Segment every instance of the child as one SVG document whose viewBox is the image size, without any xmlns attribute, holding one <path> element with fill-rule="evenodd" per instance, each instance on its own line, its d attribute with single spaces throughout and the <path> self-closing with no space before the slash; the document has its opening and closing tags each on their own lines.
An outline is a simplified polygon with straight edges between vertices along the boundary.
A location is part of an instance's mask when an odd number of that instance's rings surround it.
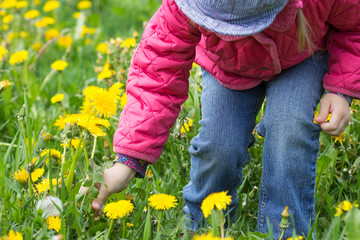
<svg viewBox="0 0 360 240">
<path fill-rule="evenodd" d="M 235 209 L 238 202 L 237 189 L 242 180 L 242 167 L 251 160 L 247 149 L 250 145 L 256 116 L 266 95 L 265 118 L 256 126 L 258 134 L 264 136 L 263 165 L 258 212 L 258 231 L 267 232 L 270 224 L 277 239 L 281 232 L 279 226 L 282 211 L 287 205 L 294 218 L 295 225 L 286 230 L 284 238 L 291 236 L 293 227 L 299 235 L 307 235 L 309 226 L 314 220 L 314 205 L 316 162 L 319 146 L 319 134 L 321 130 L 331 135 L 338 136 L 344 131 L 349 119 L 349 107 L 352 97 L 360 98 L 360 0 L 354 0 L 192 0 L 163 0 L 162 5 L 149 22 L 132 62 L 127 85 L 128 102 L 120 117 L 119 126 L 114 137 L 114 150 L 118 155 L 116 164 L 104 172 L 104 180 L 108 187 L 98 184 L 99 194 L 92 206 L 100 215 L 102 206 L 110 194 L 124 190 L 131 179 L 136 175 L 144 175 L 147 165 L 156 163 L 180 110 L 180 106 L 187 98 L 189 72 L 194 61 L 203 68 L 202 116 L 200 132 L 191 142 L 191 180 L 183 189 L 185 204 L 184 211 L 190 221 L 189 227 L 194 231 L 198 230 L 203 216 L 200 207 L 202 200 L 212 192 L 228 191 L 232 198 L 231 208 Z M 320 113 L 313 123 L 314 111 L 325 89 L 326 91 L 320 105 Z M 329 113 L 332 117 L 326 122 Z"/>
</svg>

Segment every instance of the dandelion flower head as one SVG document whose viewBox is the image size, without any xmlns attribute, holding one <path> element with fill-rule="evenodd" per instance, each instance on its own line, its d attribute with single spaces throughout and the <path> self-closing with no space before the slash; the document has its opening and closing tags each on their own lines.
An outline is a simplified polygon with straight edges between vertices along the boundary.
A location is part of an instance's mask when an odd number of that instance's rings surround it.
<svg viewBox="0 0 360 240">
<path fill-rule="evenodd" d="M 49 12 L 54 10 L 60 7 L 60 3 L 58 1 L 54 0 L 50 0 L 46 2 L 43 7 L 44 12 Z"/>
<path fill-rule="evenodd" d="M 101 43 L 97 45 L 96 50 L 101 53 L 103 54 L 107 54 L 108 48 L 108 47 L 106 43 Z"/>
<path fill-rule="evenodd" d="M 11 229 L 8 235 L 4 237 L 4 240 L 23 240 L 23 236 L 20 232 L 16 232 L 12 230 Z"/>
<path fill-rule="evenodd" d="M 45 171 L 43 168 L 38 168 L 40 169 L 35 169 L 31 174 L 31 178 L 33 182 L 35 182 L 42 176 Z"/>
<path fill-rule="evenodd" d="M 217 208 L 215 209 L 221 210 L 225 210 L 227 207 L 231 202 L 231 196 L 227 195 L 227 191 L 223 191 L 223 192 L 212 193 L 203 200 L 201 207 L 201 209 L 203 213 L 205 218 L 207 218 L 211 213 L 212 209 Z"/>
<path fill-rule="evenodd" d="M 299 237 L 290 237 L 285 240 L 301 240 L 305 239 L 301 236 L 297 236 Z"/>
<path fill-rule="evenodd" d="M 69 35 L 65 35 L 67 36 L 59 36 L 57 43 L 60 47 L 64 47 L 67 48 L 71 46 L 73 42 L 73 40 L 71 36 Z"/>
<path fill-rule="evenodd" d="M 193 239 L 194 240 L 231 240 L 235 239 L 233 237 L 229 237 L 223 238 L 214 236 L 213 232 L 211 230 L 209 233 L 205 233 L 201 235 L 195 235 Z"/>
<path fill-rule="evenodd" d="M 21 63 L 27 60 L 29 55 L 28 52 L 29 51 L 23 50 L 19 50 L 21 51 L 14 52 L 10 57 L 9 63 L 12 65 L 15 65 L 17 63 Z"/>
<path fill-rule="evenodd" d="M 47 224 L 49 225 L 48 228 L 49 229 L 53 229 L 57 232 L 59 232 L 61 228 L 61 221 L 59 216 L 53 217 L 54 216 L 49 216 L 46 220 Z"/>
<path fill-rule="evenodd" d="M 340 216 L 343 212 L 347 212 L 351 210 L 354 207 L 359 207 L 359 206 L 356 201 L 352 204 L 352 203 L 346 200 L 343 201 L 335 208 L 336 210 L 335 216 Z"/>
<path fill-rule="evenodd" d="M 124 48 L 128 48 L 128 49 L 132 47 L 135 47 L 136 42 L 135 38 L 128 38 L 123 41 L 122 42 L 120 46 Z"/>
<path fill-rule="evenodd" d="M 25 19 L 33 19 L 39 16 L 40 14 L 41 13 L 37 10 L 33 9 L 34 10 L 30 10 L 25 13 L 24 16 Z"/>
<path fill-rule="evenodd" d="M 104 212 L 106 212 L 106 216 L 112 219 L 122 218 L 133 211 L 134 207 L 130 200 L 120 200 L 117 202 L 115 202 L 107 204 L 104 208 Z"/>
<path fill-rule="evenodd" d="M 25 167 L 21 167 L 21 170 L 17 170 L 13 175 L 14 179 L 16 179 L 19 183 L 23 184 L 27 182 L 29 177 L 29 173 L 23 168 Z"/>
<path fill-rule="evenodd" d="M 47 41 L 51 39 L 59 36 L 60 34 L 60 33 L 57 29 L 53 28 L 50 29 L 45 32 L 45 38 Z"/>
<path fill-rule="evenodd" d="M 66 61 L 62 60 L 57 60 L 51 64 L 51 68 L 58 71 L 63 71 L 68 65 L 68 63 Z"/>
<path fill-rule="evenodd" d="M 176 207 L 178 205 L 177 200 L 174 196 L 166 194 L 161 193 L 159 194 L 155 194 L 153 195 L 148 198 L 149 204 L 151 207 L 157 210 L 165 210 Z"/>
<path fill-rule="evenodd" d="M 16 4 L 16 8 L 19 9 L 24 8 L 28 6 L 28 2 L 26 1 L 18 1 Z"/>
<path fill-rule="evenodd" d="M 6 57 L 7 53 L 8 53 L 7 49 L 0 45 L 0 58 Z"/>
<path fill-rule="evenodd" d="M 77 5 L 77 8 L 80 10 L 84 10 L 90 8 L 92 4 L 91 2 L 86 0 L 84 0 L 80 1 Z"/>
<path fill-rule="evenodd" d="M 54 104 L 55 103 L 61 102 L 63 100 L 64 96 L 64 94 L 57 94 L 55 95 L 51 98 L 51 102 Z"/>
</svg>

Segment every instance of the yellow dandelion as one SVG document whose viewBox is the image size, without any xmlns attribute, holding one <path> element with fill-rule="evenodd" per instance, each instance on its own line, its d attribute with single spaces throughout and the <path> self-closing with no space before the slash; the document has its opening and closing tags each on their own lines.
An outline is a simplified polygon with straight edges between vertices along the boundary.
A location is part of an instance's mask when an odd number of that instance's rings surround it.
<svg viewBox="0 0 360 240">
<path fill-rule="evenodd" d="M 136 42 L 135 38 L 128 38 L 123 41 L 122 42 L 120 46 L 124 48 L 129 48 L 127 49 L 134 47 L 135 47 Z"/>
<path fill-rule="evenodd" d="M 2 26 L 3 31 L 4 30 L 5 31 L 9 29 L 9 25 L 5 24 Z"/>
<path fill-rule="evenodd" d="M 60 36 L 58 39 L 57 43 L 60 47 L 64 47 L 67 48 L 71 46 L 73 42 L 73 40 L 71 36 L 69 35 L 65 35 L 67 36 Z"/>
<path fill-rule="evenodd" d="M 20 232 L 16 232 L 12 230 L 10 230 L 9 234 L 6 236 L 5 236 L 4 240 L 23 240 L 23 236 Z"/>
<path fill-rule="evenodd" d="M 62 155 L 59 150 L 53 149 L 44 149 L 40 154 L 41 158 L 42 157 L 46 156 L 46 163 L 48 163 L 49 157 L 49 156 L 52 157 L 56 158 L 58 160 L 62 159 Z"/>
<path fill-rule="evenodd" d="M 54 0 L 49 0 L 51 1 L 48 1 L 44 4 L 43 9 L 44 12 L 49 12 L 54 10 L 60 7 L 60 3 L 59 2 Z"/>
<path fill-rule="evenodd" d="M 40 169 L 35 169 L 31 174 L 31 178 L 33 182 L 35 182 L 42 176 L 45 171 L 43 168 L 38 168 Z"/>
<path fill-rule="evenodd" d="M 106 136 L 106 135 L 105 131 L 104 133 L 101 127 L 105 127 L 108 128 L 110 127 L 110 123 L 108 120 L 99 118 L 94 116 L 89 116 L 91 115 L 80 113 L 82 114 L 73 114 L 66 116 L 64 120 L 62 120 L 66 123 L 74 123 L 83 128 L 89 131 L 92 135 L 97 136 Z"/>
<path fill-rule="evenodd" d="M 101 43 L 97 45 L 96 50 L 101 53 L 103 54 L 107 54 L 108 50 L 108 47 L 106 43 Z"/>
<path fill-rule="evenodd" d="M 319 124 L 315 121 L 315 119 L 318 115 L 319 114 L 316 110 L 315 112 L 313 121 L 315 124 Z M 331 114 L 330 114 L 326 117 L 328 118 L 324 121 L 327 122 L 330 120 L 331 116 Z"/>
<path fill-rule="evenodd" d="M 6 9 L 13 8 L 16 6 L 17 1 L 15 0 L 4 0 L 0 5 L 1 7 Z"/>
<path fill-rule="evenodd" d="M 28 6 L 28 2 L 26 1 L 17 1 L 16 4 L 15 8 L 16 7 L 18 9 L 24 8 Z"/>
<path fill-rule="evenodd" d="M 51 68 L 58 71 L 63 71 L 68 65 L 68 63 L 66 61 L 62 60 L 57 60 L 51 64 Z"/>
<path fill-rule="evenodd" d="M 114 99 L 120 100 L 120 95 L 122 91 L 122 89 L 121 89 L 124 85 L 122 83 L 118 82 L 114 84 L 109 88 L 109 90 L 108 91 L 110 95 L 112 95 Z"/>
<path fill-rule="evenodd" d="M 131 228 L 134 227 L 134 224 L 127 222 L 126 225 L 127 226 Z"/>
<path fill-rule="evenodd" d="M 81 34 L 82 37 L 86 35 L 87 34 L 91 35 L 95 34 L 96 29 L 94 28 L 90 28 L 86 26 L 83 26 Z"/>
<path fill-rule="evenodd" d="M 223 191 L 223 192 L 212 193 L 204 199 L 201 205 L 201 209 L 203 213 L 205 218 L 207 218 L 211 213 L 212 209 L 225 210 L 232 200 L 231 201 L 231 196 L 227 195 L 227 191 Z"/>
<path fill-rule="evenodd" d="M 54 124 L 54 126 L 58 127 L 60 129 L 64 129 L 66 124 L 65 119 L 67 118 L 63 116 L 59 116 L 58 120 L 57 118 Z"/>
<path fill-rule="evenodd" d="M 134 207 L 130 200 L 120 200 L 117 202 L 110 203 L 105 206 L 103 210 L 106 214 L 106 216 L 112 219 L 122 218 L 133 211 Z"/>
<path fill-rule="evenodd" d="M 59 232 L 61 228 L 61 221 L 60 216 L 50 216 L 48 217 L 47 217 L 46 221 L 48 225 L 48 229 L 53 229 L 57 232 Z"/>
<path fill-rule="evenodd" d="M 18 38 L 19 34 L 16 32 L 10 32 L 7 37 L 9 41 L 10 41 L 14 39 Z"/>
<path fill-rule="evenodd" d="M 345 136 L 343 131 L 339 136 L 331 136 L 331 137 L 334 141 L 334 143 L 337 143 L 338 142 L 342 145 L 345 140 Z"/>
<path fill-rule="evenodd" d="M 2 80 L 0 83 L 0 93 L 1 93 L 7 89 L 8 87 L 12 85 L 12 83 L 8 80 L 4 79 L 6 80 Z"/>
<path fill-rule="evenodd" d="M 36 187 L 37 188 L 34 188 L 34 192 L 36 189 L 40 192 L 38 193 L 43 193 L 47 191 L 50 187 L 50 182 L 48 178 L 44 179 L 40 182 L 41 183 L 35 185 Z M 53 185 L 51 186 L 56 186 L 57 184 L 61 184 L 61 179 L 57 180 L 59 179 L 52 179 L 51 184 Z"/>
<path fill-rule="evenodd" d="M 193 239 L 194 240 L 231 240 L 235 239 L 233 237 L 229 237 L 223 238 L 214 236 L 213 232 L 211 230 L 209 233 L 205 233 L 201 235 L 196 234 Z"/>
<path fill-rule="evenodd" d="M 343 212 L 347 212 L 351 210 L 354 207 L 359 207 L 356 200 L 353 204 L 350 204 L 352 203 L 346 200 L 345 200 L 343 201 L 335 208 L 336 210 L 335 216 L 340 216 Z"/>
<path fill-rule="evenodd" d="M 92 4 L 91 2 L 86 0 L 84 0 L 80 1 L 77 5 L 77 8 L 80 10 L 84 10 L 90 8 Z"/>
<path fill-rule="evenodd" d="M 45 38 L 47 41 L 51 39 L 59 36 L 60 34 L 58 30 L 54 28 L 50 29 L 45 32 Z"/>
<path fill-rule="evenodd" d="M 23 168 L 25 167 L 21 167 L 21 170 L 18 170 L 13 174 L 13 178 L 17 180 L 19 183 L 23 184 L 27 182 L 29 177 L 29 173 Z"/>
<path fill-rule="evenodd" d="M 120 101 L 120 105 L 122 109 L 124 108 L 127 103 L 127 94 L 125 93 L 121 96 Z"/>
<path fill-rule="evenodd" d="M 301 236 L 297 236 L 299 237 L 290 237 L 285 240 L 301 240 L 305 239 Z"/>
<path fill-rule="evenodd" d="M 15 65 L 17 63 L 21 63 L 27 60 L 29 55 L 28 56 L 28 51 L 24 50 L 19 50 L 21 51 L 18 51 L 12 54 L 10 57 L 9 63 L 12 65 Z"/>
<path fill-rule="evenodd" d="M 13 21 L 14 18 L 12 14 L 7 14 L 9 15 L 4 16 L 2 20 L 2 21 L 4 24 L 8 24 Z"/>
<path fill-rule="evenodd" d="M 178 205 L 177 200 L 174 196 L 166 194 L 161 193 L 159 194 L 155 194 L 153 195 L 148 198 L 149 204 L 151 207 L 157 210 L 165 210 L 176 207 Z"/>
<path fill-rule="evenodd" d="M 55 23 L 55 19 L 50 17 L 43 17 L 43 18 L 35 23 L 35 26 L 38 27 L 48 27 L 46 26 L 51 25 Z"/>
<path fill-rule="evenodd" d="M 0 17 L 2 17 L 6 15 L 7 14 L 6 10 L 0 10 Z M 0 2 L 0 6 L 1 8 L 1 4 Z"/>
<path fill-rule="evenodd" d="M 85 43 L 86 45 L 90 45 L 91 43 L 91 39 L 87 38 L 86 40 L 85 38 Z"/>
<path fill-rule="evenodd" d="M 20 37 L 22 38 L 26 38 L 28 35 L 29 34 L 25 31 L 21 31 L 19 34 Z"/>
<path fill-rule="evenodd" d="M 64 94 L 57 94 L 53 96 L 50 101 L 54 104 L 55 103 L 61 102 L 64 98 Z"/>
<path fill-rule="evenodd" d="M 91 104 L 97 114 L 101 117 L 103 116 L 107 118 L 111 117 L 115 115 L 117 111 L 117 103 L 116 99 L 113 98 L 106 89 L 102 89 L 98 90 L 97 95 L 91 99 Z"/>
<path fill-rule="evenodd" d="M 25 19 L 33 19 L 39 16 L 40 14 L 41 13 L 37 10 L 33 9 L 34 10 L 30 10 L 25 13 L 24 16 Z"/>
<path fill-rule="evenodd" d="M 41 49 L 42 45 L 43 44 L 39 42 L 35 42 L 37 43 L 32 44 L 31 48 L 35 51 L 39 51 Z"/>
<path fill-rule="evenodd" d="M 3 59 L 1 58 L 6 57 L 8 52 L 7 49 L 0 45 L 0 59 Z"/>
<path fill-rule="evenodd" d="M 114 70 L 106 69 L 101 72 L 100 73 L 98 76 L 98 78 L 99 80 L 104 79 L 110 78 L 115 75 L 116 72 Z"/>
<path fill-rule="evenodd" d="M 80 12 L 75 12 L 74 14 L 73 12 L 73 17 L 74 19 L 78 19 L 80 16 Z"/>
</svg>

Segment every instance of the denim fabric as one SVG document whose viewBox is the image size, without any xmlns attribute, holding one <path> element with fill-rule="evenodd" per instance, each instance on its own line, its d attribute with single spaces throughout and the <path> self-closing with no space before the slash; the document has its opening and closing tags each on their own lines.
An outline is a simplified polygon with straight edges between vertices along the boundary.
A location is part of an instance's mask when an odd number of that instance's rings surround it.
<svg viewBox="0 0 360 240">
<path fill-rule="evenodd" d="M 314 220 L 314 192 L 316 168 L 316 161 L 318 153 L 320 127 L 313 122 L 314 112 L 323 92 L 322 79 L 327 70 L 327 54 L 316 54 L 303 62 L 284 71 L 272 81 L 263 83 L 252 89 L 241 91 L 230 90 L 224 87 L 207 72 L 203 70 L 202 118 L 200 131 L 198 135 L 192 139 L 190 148 L 191 160 L 190 182 L 182 189 L 185 202 L 184 212 L 188 217 L 188 227 L 195 231 L 199 229 L 203 217 L 200 207 L 204 198 L 213 192 L 226 191 L 232 196 L 231 210 L 230 215 L 234 216 L 235 210 L 238 204 L 237 187 L 242 183 L 242 167 L 250 161 L 248 149 L 253 137 L 252 132 L 255 125 L 255 119 L 266 94 L 265 118 L 256 126 L 258 134 L 264 136 L 263 162 L 258 213 L 258 230 L 266 233 L 268 229 L 267 220 L 271 223 L 275 238 L 279 238 L 281 231 L 279 225 L 284 207 L 289 205 L 289 211 L 293 216 L 295 225 L 290 227 L 285 233 L 285 239 L 291 236 L 294 226 L 298 234 L 307 235 L 310 222 Z"/>
</svg>

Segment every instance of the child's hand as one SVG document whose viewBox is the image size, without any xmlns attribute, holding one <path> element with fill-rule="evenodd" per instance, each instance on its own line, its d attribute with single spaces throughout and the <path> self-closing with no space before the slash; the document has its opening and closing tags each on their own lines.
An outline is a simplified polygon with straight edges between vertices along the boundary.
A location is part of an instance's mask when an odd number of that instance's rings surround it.
<svg viewBox="0 0 360 240">
<path fill-rule="evenodd" d="M 318 116 L 314 119 L 319 125 L 324 132 L 330 135 L 335 136 L 339 136 L 343 132 L 349 121 L 350 116 L 349 105 L 347 101 L 341 97 L 335 94 L 329 93 L 325 95 L 320 104 L 320 108 Z M 326 122 L 327 117 L 331 112 L 331 116 L 330 121 Z"/>
<path fill-rule="evenodd" d="M 103 176 L 104 181 L 108 187 L 102 184 L 96 183 L 95 186 L 99 191 L 97 198 L 92 203 L 92 208 L 96 211 L 98 215 L 101 215 L 101 209 L 103 205 L 106 200 L 111 194 L 120 192 L 124 190 L 127 186 L 130 180 L 136 175 L 136 171 L 128 166 L 124 164 L 120 163 L 115 163 L 113 167 L 105 170 Z"/>
</svg>

